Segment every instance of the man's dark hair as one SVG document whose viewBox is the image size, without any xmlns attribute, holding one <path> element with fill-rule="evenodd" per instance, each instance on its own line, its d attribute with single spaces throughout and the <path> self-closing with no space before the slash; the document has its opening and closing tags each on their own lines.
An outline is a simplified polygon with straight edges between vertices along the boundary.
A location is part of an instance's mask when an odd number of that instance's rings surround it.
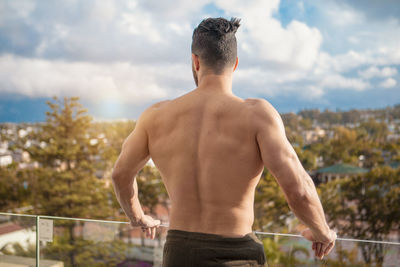
<svg viewBox="0 0 400 267">
<path fill-rule="evenodd" d="M 226 67 L 235 65 L 237 54 L 237 43 L 235 34 L 240 24 L 240 19 L 236 18 L 233 18 L 229 21 L 223 18 L 208 18 L 203 20 L 193 32 L 191 49 L 192 53 L 198 56 L 204 62 L 206 66 L 213 70 L 216 74 L 220 74 Z"/>
</svg>

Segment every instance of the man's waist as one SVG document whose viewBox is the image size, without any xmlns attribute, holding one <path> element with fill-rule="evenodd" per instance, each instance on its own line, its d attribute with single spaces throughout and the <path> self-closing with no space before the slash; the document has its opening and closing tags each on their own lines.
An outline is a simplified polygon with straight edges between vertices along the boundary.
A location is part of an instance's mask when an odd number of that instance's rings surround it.
<svg viewBox="0 0 400 267">
<path fill-rule="evenodd" d="M 214 222 L 210 221 L 206 222 L 198 220 L 193 221 L 189 220 L 177 220 L 171 217 L 169 227 L 170 230 L 176 230 L 188 232 L 192 232 L 223 236 L 228 237 L 242 237 L 247 234 L 251 232 L 252 223 L 247 220 L 233 220 L 222 223 L 220 222 Z"/>
<path fill-rule="evenodd" d="M 199 232 L 186 231 L 182 230 L 174 229 L 169 229 L 167 233 L 167 236 L 171 238 L 186 238 L 204 240 L 218 240 L 233 241 L 235 242 L 240 241 L 251 240 L 251 236 L 255 234 L 251 232 L 250 232 L 242 236 L 228 236 L 216 234 Z"/>
</svg>

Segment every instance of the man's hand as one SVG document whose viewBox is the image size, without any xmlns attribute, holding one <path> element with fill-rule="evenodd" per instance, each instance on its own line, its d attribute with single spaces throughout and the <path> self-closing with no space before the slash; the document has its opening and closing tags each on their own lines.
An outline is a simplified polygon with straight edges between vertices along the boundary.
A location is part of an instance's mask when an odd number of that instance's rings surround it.
<svg viewBox="0 0 400 267">
<path fill-rule="evenodd" d="M 329 237 L 321 239 L 322 238 L 317 238 L 309 228 L 308 228 L 302 232 L 302 236 L 308 240 L 312 242 L 312 248 L 315 252 L 315 257 L 317 257 L 321 259 L 326 255 L 328 255 L 332 249 L 334 247 L 337 236 L 335 232 L 331 230 L 329 230 Z"/>
<path fill-rule="evenodd" d="M 135 227 L 141 227 L 143 232 L 146 232 L 146 236 L 149 238 L 154 239 L 155 237 L 157 228 L 159 228 L 161 222 L 158 220 L 153 219 L 151 216 L 147 215 L 143 215 L 143 217 L 139 220 L 136 222 L 131 220 L 131 225 Z"/>
</svg>

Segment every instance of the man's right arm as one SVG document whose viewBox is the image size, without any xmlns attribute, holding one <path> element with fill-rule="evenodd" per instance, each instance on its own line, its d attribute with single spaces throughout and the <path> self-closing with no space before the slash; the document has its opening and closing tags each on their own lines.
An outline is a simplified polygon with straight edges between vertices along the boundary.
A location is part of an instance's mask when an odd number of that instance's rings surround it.
<svg viewBox="0 0 400 267">
<path fill-rule="evenodd" d="M 323 209 L 313 182 L 311 178 L 304 169 L 298 157 L 286 136 L 284 126 L 281 118 L 278 112 L 266 100 L 257 100 L 254 106 L 254 117 L 257 133 L 256 137 L 260 152 L 261 157 L 265 167 L 270 171 L 277 181 L 283 191 L 290 208 L 297 217 L 311 230 L 314 242 L 329 243 L 333 241 L 334 237 L 326 221 Z"/>
</svg>

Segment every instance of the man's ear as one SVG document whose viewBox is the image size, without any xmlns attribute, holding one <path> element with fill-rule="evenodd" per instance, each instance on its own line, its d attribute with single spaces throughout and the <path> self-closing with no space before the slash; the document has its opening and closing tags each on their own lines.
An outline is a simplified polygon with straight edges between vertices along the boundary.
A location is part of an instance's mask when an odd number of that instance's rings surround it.
<svg viewBox="0 0 400 267">
<path fill-rule="evenodd" d="M 238 57 L 236 57 L 236 61 L 233 69 L 233 73 L 235 71 L 238 65 Z"/>
<path fill-rule="evenodd" d="M 192 61 L 194 65 L 196 71 L 199 71 L 200 67 L 200 64 L 198 55 L 196 55 L 192 53 Z"/>
</svg>

